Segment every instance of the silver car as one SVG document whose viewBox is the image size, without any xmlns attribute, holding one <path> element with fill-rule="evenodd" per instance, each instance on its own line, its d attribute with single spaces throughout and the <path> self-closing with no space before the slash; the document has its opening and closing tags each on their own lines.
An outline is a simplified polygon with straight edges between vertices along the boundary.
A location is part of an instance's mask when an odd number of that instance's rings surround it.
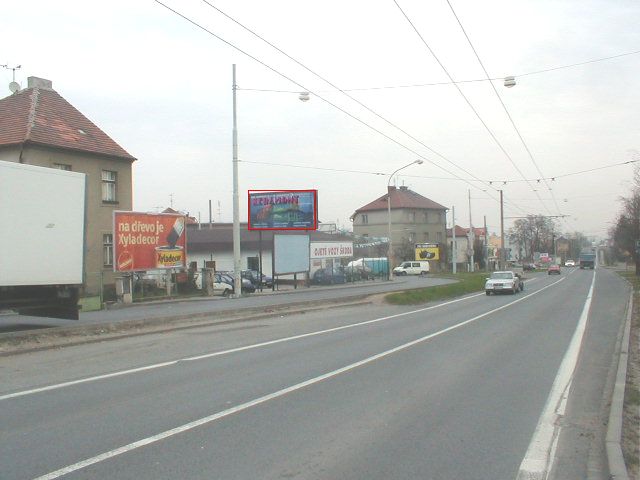
<svg viewBox="0 0 640 480">
<path fill-rule="evenodd" d="M 485 289 L 486 295 L 490 295 L 492 293 L 509 293 L 514 294 L 524 289 L 524 284 L 520 275 L 512 271 L 496 271 L 491 274 L 491 277 L 487 278 L 485 285 Z"/>
</svg>

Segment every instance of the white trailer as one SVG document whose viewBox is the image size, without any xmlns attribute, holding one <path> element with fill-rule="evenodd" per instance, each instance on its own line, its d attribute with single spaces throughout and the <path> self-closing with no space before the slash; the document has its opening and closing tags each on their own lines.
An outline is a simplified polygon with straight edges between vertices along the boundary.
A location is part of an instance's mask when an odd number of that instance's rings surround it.
<svg viewBox="0 0 640 480">
<path fill-rule="evenodd" d="M 78 319 L 78 291 L 83 284 L 86 190 L 86 174 L 11 162 L 0 161 L 0 309 L 10 309 L 28 315 Z"/>
</svg>

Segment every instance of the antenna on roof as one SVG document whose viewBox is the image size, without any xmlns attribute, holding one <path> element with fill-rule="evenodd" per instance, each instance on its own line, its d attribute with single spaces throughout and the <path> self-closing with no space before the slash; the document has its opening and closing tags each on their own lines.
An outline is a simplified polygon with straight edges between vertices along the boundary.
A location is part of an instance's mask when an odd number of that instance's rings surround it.
<svg viewBox="0 0 640 480">
<path fill-rule="evenodd" d="M 20 85 L 15 80 L 15 71 L 21 68 L 21 65 L 20 65 L 13 67 L 9 67 L 8 63 L 0 66 L 8 70 L 12 70 L 12 82 L 10 82 L 9 86 L 9 90 L 13 93 L 15 93 L 20 90 Z"/>
</svg>

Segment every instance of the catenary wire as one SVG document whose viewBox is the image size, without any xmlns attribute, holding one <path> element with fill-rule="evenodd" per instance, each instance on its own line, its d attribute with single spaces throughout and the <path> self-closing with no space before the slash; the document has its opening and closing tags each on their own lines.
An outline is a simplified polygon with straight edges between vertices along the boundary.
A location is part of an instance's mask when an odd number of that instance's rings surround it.
<svg viewBox="0 0 640 480">
<path fill-rule="evenodd" d="M 527 153 L 531 161 L 542 179 L 544 179 L 544 175 L 522 135 L 500 95 L 497 90 L 493 82 L 489 82 L 493 91 L 498 99 L 503 109 L 516 133 Z M 451 11 L 462 31 L 469 45 L 472 50 L 486 77 L 489 81 L 490 77 L 477 51 L 456 12 L 451 4 L 450 0 L 446 0 L 447 3 Z M 560 209 L 554 193 L 548 182 L 544 180 L 545 185 L 551 194 L 555 206 L 558 213 L 560 213 Z"/>
<path fill-rule="evenodd" d="M 229 46 L 263 66 L 288 81 L 313 95 L 334 108 L 340 111 L 354 120 L 391 141 L 402 148 L 408 151 L 449 174 L 464 181 L 474 188 L 478 188 L 476 186 L 425 156 L 364 121 L 308 88 L 272 67 L 261 60 L 231 43 L 195 21 L 159 0 L 153 0 L 158 4 L 200 29 Z M 519 207 L 516 208 L 523 210 Z"/>
<path fill-rule="evenodd" d="M 437 151 L 400 127 L 387 119 L 354 97 L 350 95 L 343 89 L 305 65 L 300 61 L 290 55 L 257 33 L 217 7 L 207 0 L 201 1 L 210 7 L 245 30 L 283 55 L 290 60 L 347 97 L 386 123 L 421 145 L 434 154 L 456 168 L 479 181 L 481 181 L 476 175 L 462 167 Z M 488 185 L 487 187 L 494 188 Z"/>
<path fill-rule="evenodd" d="M 454 83 L 454 86 L 489 134 L 496 144 L 523 179 L 527 179 L 524 174 L 511 157 L 500 142 L 470 101 L 462 91 L 458 85 Z M 397 0 L 392 0 L 395 4 L 422 42 L 445 73 L 449 79 L 453 82 L 453 78 L 446 68 L 426 41 L 412 21 L 400 5 Z M 541 205 L 550 213 L 552 213 L 544 202 L 543 202 L 535 188 L 528 182 L 527 182 L 529 186 L 539 199 Z"/>
</svg>

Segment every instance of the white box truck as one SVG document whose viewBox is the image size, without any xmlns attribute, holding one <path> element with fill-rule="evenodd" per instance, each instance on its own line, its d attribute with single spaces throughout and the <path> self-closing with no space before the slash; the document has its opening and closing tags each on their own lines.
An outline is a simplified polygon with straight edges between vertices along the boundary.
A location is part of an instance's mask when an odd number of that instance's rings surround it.
<svg viewBox="0 0 640 480">
<path fill-rule="evenodd" d="M 78 302 L 79 290 L 83 282 L 83 269 L 86 190 L 86 174 L 11 162 L 0 161 L 0 310 L 13 310 L 21 314 L 59 318 L 78 319 Z"/>
</svg>

